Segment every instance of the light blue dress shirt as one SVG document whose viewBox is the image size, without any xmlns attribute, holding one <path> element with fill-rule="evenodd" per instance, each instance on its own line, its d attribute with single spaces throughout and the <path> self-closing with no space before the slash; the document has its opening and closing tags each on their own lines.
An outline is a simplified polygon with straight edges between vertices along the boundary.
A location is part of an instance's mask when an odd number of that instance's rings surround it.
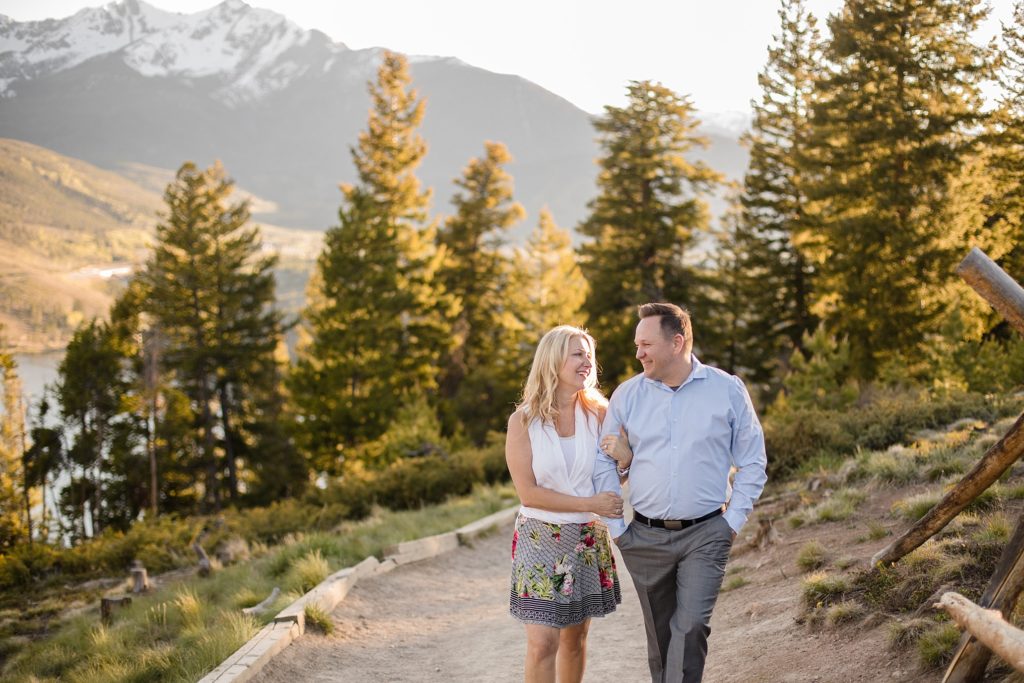
<svg viewBox="0 0 1024 683">
<path fill-rule="evenodd" d="M 674 390 L 660 381 L 648 379 L 642 374 L 633 377 L 618 387 L 611 398 L 600 435 L 618 434 L 620 426 L 625 426 L 634 455 L 628 477 L 629 500 L 633 508 L 649 518 L 675 520 L 694 519 L 710 513 L 729 501 L 724 516 L 733 530 L 739 532 L 766 484 L 766 456 L 763 432 L 745 387 L 740 379 L 716 368 L 704 365 L 692 354 L 692 371 L 682 385 Z M 601 451 L 599 445 L 593 478 L 596 490 L 622 493 L 615 461 Z M 616 537 L 626 530 L 625 520 L 604 518 L 612 536 Z M 732 465 L 738 470 L 730 491 L 729 476 Z"/>
</svg>

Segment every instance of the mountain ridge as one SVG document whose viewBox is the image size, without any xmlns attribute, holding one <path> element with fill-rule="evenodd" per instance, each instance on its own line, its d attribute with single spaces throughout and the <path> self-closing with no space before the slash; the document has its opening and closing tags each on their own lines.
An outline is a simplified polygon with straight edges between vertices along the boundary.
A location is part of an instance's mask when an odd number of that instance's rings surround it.
<svg viewBox="0 0 1024 683">
<path fill-rule="evenodd" d="M 255 218 L 283 226 L 322 230 L 337 222 L 338 183 L 355 181 L 349 150 L 364 127 L 369 104 L 366 85 L 375 75 L 382 48 L 352 50 L 315 29 L 303 31 L 282 16 L 231 0 L 193 15 L 173 15 L 136 0 L 122 0 L 86 16 L 38 21 L 0 25 L 0 78 L 6 90 L 0 101 L 0 136 L 25 140 L 111 170 L 131 164 L 174 169 L 187 159 L 206 166 L 219 158 L 239 183 L 270 202 Z M 585 216 L 587 203 L 596 191 L 598 149 L 590 115 L 556 94 L 515 75 L 498 74 L 466 64 L 455 57 L 416 56 L 410 63 L 414 86 L 427 103 L 422 133 L 430 149 L 418 173 L 424 185 L 435 189 L 434 213 L 447 213 L 455 179 L 489 139 L 506 143 L 514 159 L 507 168 L 516 182 L 516 196 L 530 216 L 514 228 L 512 238 L 518 242 L 530 231 L 541 208 L 547 205 L 560 225 L 572 228 Z M 713 147 L 693 155 L 734 177 L 741 176 L 746 157 L 731 133 L 707 129 Z M 220 70 L 188 71 L 189 55 L 209 54 L 223 48 L 231 54 Z M 149 15 L 146 34 L 125 48 L 129 14 Z M 275 48 L 260 52 L 264 42 L 252 37 L 275 34 L 280 34 Z M 106 36 L 85 60 L 87 36 Z M 139 71 L 139 64 L 158 65 L 160 54 L 166 59 L 161 71 Z M 66 21 L 78 17 L 86 33 L 75 33 Z M 238 20 L 250 28 L 231 33 L 228 20 Z M 68 44 L 54 52 L 45 47 L 59 37 Z M 186 50 L 179 41 L 198 32 Z M 230 35 L 242 40 L 232 48 Z"/>
</svg>

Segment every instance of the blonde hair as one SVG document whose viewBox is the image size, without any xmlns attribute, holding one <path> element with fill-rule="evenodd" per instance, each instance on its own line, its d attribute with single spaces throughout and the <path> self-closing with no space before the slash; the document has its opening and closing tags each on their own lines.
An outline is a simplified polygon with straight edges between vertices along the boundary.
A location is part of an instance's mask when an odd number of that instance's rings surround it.
<svg viewBox="0 0 1024 683">
<path fill-rule="evenodd" d="M 518 406 L 524 413 L 524 424 L 538 418 L 543 422 L 553 423 L 558 414 L 555 404 L 555 391 L 558 385 L 560 372 L 568 357 L 570 341 L 581 337 L 594 353 L 591 372 L 584 382 L 584 388 L 577 393 L 576 399 L 585 411 L 599 417 L 607 401 L 598 388 L 597 377 L 596 344 L 594 339 L 585 329 L 568 325 L 560 325 L 548 331 L 539 342 L 523 393 L 522 400 Z"/>
</svg>

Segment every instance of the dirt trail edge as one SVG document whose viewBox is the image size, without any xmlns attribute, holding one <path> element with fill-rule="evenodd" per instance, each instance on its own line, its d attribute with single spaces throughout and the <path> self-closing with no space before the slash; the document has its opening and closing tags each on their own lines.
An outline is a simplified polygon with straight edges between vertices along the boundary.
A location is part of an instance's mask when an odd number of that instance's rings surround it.
<svg viewBox="0 0 1024 683">
<path fill-rule="evenodd" d="M 302 681 L 306 683 L 347 682 L 522 682 L 525 641 L 521 625 L 508 615 L 510 525 L 455 551 L 360 582 L 332 614 L 337 629 L 330 637 L 310 632 L 274 658 L 253 680 L 261 683 Z M 816 537 L 832 548 L 847 546 L 852 557 L 869 557 L 876 548 L 856 540 L 864 531 L 851 524 L 829 524 L 789 531 L 779 544 L 763 552 L 734 553 L 727 578 L 740 575 L 750 582 L 721 594 L 713 619 L 705 681 L 709 683 L 850 683 L 856 681 L 940 681 L 942 672 L 918 673 L 912 652 L 901 659 L 888 650 L 884 625 L 860 626 L 838 631 L 811 631 L 799 623 L 801 574 L 793 561 L 800 544 Z M 613 615 L 591 622 L 586 681 L 648 682 L 642 618 L 636 595 L 621 558 L 617 556 L 623 591 L 623 603 Z"/>
</svg>

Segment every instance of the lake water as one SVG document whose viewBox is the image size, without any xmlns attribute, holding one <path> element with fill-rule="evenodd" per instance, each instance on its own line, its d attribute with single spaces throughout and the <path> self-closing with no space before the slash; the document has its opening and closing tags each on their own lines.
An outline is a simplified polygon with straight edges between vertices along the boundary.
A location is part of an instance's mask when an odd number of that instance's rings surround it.
<svg viewBox="0 0 1024 683">
<path fill-rule="evenodd" d="M 42 396 L 45 385 L 54 383 L 57 376 L 57 369 L 64 355 L 64 350 L 39 354 L 15 354 L 14 358 L 17 364 L 17 372 L 22 381 L 26 404 L 31 407 L 34 415 L 37 402 Z"/>
</svg>

